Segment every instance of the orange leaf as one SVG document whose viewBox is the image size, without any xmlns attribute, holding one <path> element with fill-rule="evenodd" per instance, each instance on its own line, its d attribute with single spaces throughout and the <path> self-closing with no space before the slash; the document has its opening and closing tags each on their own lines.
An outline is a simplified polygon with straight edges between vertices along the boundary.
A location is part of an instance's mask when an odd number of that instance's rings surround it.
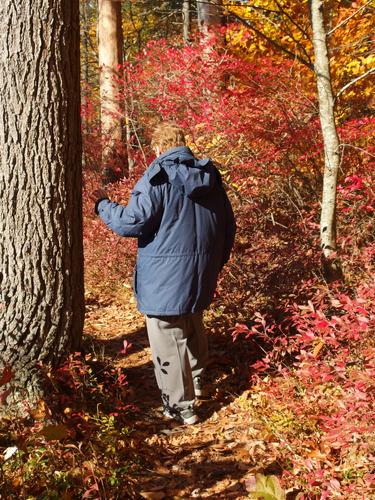
<svg viewBox="0 0 375 500">
<path fill-rule="evenodd" d="M 317 357 L 320 352 L 324 346 L 325 345 L 323 341 L 319 341 L 319 342 L 315 347 L 313 351 L 313 357 Z"/>
</svg>

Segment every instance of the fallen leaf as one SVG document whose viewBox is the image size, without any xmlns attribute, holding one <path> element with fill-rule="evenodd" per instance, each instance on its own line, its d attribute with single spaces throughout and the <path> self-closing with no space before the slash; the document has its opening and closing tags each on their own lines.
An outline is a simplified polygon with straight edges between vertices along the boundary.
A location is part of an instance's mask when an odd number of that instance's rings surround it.
<svg viewBox="0 0 375 500">
<path fill-rule="evenodd" d="M 18 447 L 17 446 L 13 446 L 5 449 L 4 452 L 3 456 L 4 460 L 5 461 L 9 459 L 18 451 Z"/>
<path fill-rule="evenodd" d="M 36 420 L 44 420 L 45 416 L 46 418 L 47 410 L 46 405 L 44 401 L 42 400 L 41 399 L 38 403 L 38 405 L 32 409 L 30 409 L 30 413 L 32 417 Z"/>
<path fill-rule="evenodd" d="M 131 343 L 126 340 L 124 340 L 123 343 L 123 348 L 118 352 L 121 354 L 126 355 L 131 348 L 132 347 L 132 343 Z"/>
<path fill-rule="evenodd" d="M 162 465 L 161 465 L 154 468 L 155 472 L 162 475 L 166 475 L 170 473 L 170 470 Z"/>
<path fill-rule="evenodd" d="M 141 491 L 140 494 L 143 498 L 149 499 L 156 500 L 162 499 L 166 497 L 166 494 L 162 491 Z"/>
<path fill-rule="evenodd" d="M 59 425 L 50 425 L 43 428 L 40 432 L 47 440 L 60 440 L 65 438 L 69 436 L 69 434 L 68 430 L 66 426 L 62 424 L 57 424 Z"/>
<path fill-rule="evenodd" d="M 278 478 L 275 476 L 265 476 L 261 474 L 256 474 L 256 483 L 255 490 L 248 490 L 250 494 L 250 498 L 261 498 L 264 500 L 286 500 L 286 495 L 284 491 L 281 487 Z"/>
<path fill-rule="evenodd" d="M 70 491 L 66 491 L 62 493 L 60 499 L 63 500 L 73 500 L 74 496 L 73 498 L 73 493 L 69 492 Z"/>
<path fill-rule="evenodd" d="M 13 374 L 10 367 L 9 366 L 5 366 L 0 380 L 0 386 L 7 384 L 11 379 L 13 375 Z"/>
<path fill-rule="evenodd" d="M 257 481 L 255 476 L 253 475 L 245 479 L 244 483 L 246 491 L 248 492 L 252 492 L 256 491 L 256 485 Z"/>
<path fill-rule="evenodd" d="M 10 388 L 6 390 L 1 393 L 0 394 L 0 405 L 4 403 L 6 400 L 8 396 L 11 392 L 11 390 Z"/>
</svg>

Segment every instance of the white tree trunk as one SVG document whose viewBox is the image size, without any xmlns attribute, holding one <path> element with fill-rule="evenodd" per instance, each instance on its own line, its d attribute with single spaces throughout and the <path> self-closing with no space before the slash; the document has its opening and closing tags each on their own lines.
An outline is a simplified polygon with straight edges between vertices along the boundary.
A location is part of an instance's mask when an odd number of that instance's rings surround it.
<svg viewBox="0 0 375 500">
<path fill-rule="evenodd" d="M 210 28 L 221 25 L 223 18 L 222 4 L 221 0 L 197 0 L 198 23 L 199 29 L 203 34 L 208 34 Z"/>
<path fill-rule="evenodd" d="M 339 163 L 339 140 L 335 123 L 334 108 L 334 100 L 331 83 L 331 79 L 326 34 L 324 23 L 323 0 L 311 0 L 310 4 L 315 62 L 314 66 L 317 80 L 320 119 L 324 145 L 324 165 L 323 188 L 320 229 L 322 250 L 325 258 L 330 259 L 336 250 L 336 192 Z"/>
<path fill-rule="evenodd" d="M 122 63 L 122 36 L 121 13 L 121 2 L 110 0 L 99 0 L 98 33 L 98 50 L 99 56 L 100 78 L 101 116 L 101 129 L 103 144 L 102 155 L 103 177 L 104 183 L 112 182 L 116 180 L 113 169 L 120 164 L 123 159 L 119 158 L 116 149 L 116 145 L 123 140 L 123 108 L 119 94 L 122 88 L 115 83 L 115 78 L 119 73 L 119 67 Z"/>
</svg>

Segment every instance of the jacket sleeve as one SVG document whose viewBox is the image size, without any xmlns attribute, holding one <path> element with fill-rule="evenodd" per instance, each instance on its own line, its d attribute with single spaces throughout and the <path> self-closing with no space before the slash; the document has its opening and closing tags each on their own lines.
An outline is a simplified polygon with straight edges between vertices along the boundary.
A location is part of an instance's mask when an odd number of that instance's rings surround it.
<svg viewBox="0 0 375 500">
<path fill-rule="evenodd" d="M 225 218 L 225 233 L 224 248 L 222 266 L 228 261 L 235 241 L 236 226 L 234 214 L 231 204 L 227 195 L 223 188 L 224 196 Z"/>
<path fill-rule="evenodd" d="M 162 212 L 162 202 L 160 190 L 160 186 L 155 187 L 148 185 L 138 183 L 132 192 L 130 200 L 126 206 L 113 202 L 108 199 L 101 200 L 97 205 L 97 211 L 99 216 L 108 227 L 118 235 L 126 237 L 138 237 L 147 236 L 156 231 L 160 224 Z"/>
</svg>

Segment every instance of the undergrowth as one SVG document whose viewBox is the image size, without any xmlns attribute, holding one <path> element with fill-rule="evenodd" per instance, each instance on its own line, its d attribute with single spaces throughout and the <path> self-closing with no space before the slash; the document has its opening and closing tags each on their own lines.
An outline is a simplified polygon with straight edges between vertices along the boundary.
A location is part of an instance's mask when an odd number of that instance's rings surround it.
<svg viewBox="0 0 375 500">
<path fill-rule="evenodd" d="M 246 393 L 238 398 L 238 411 L 257 419 L 265 441 L 276 443 L 274 455 L 279 468 L 280 499 L 286 490 L 294 492 L 288 498 L 311 499 L 368 499 L 374 494 L 373 454 L 374 438 L 374 352 L 375 308 L 374 271 L 375 249 L 374 233 L 373 148 L 370 144 L 375 122 L 367 117 L 340 122 L 340 136 L 347 146 L 338 191 L 338 256 L 344 268 L 345 282 L 327 284 L 321 270 L 318 221 L 321 185 L 322 145 L 314 98 L 310 88 L 303 88 L 303 81 L 294 79 L 292 65 L 274 63 L 270 58 L 252 66 L 227 52 L 210 50 L 208 58 L 201 47 L 192 46 L 161 51 L 159 44 L 151 44 L 128 69 L 132 78 L 122 99 L 132 98 L 136 103 L 131 120 L 139 125 L 131 142 L 136 168 L 129 176 L 107 189 L 110 197 L 126 204 L 132 187 L 152 157 L 146 143 L 154 125 L 155 117 L 173 119 L 187 128 L 189 144 L 200 155 L 209 154 L 217 162 L 237 216 L 238 232 L 232 258 L 219 280 L 215 300 L 208 317 L 208 329 L 227 333 L 228 348 L 240 338 L 251 344 L 258 360 L 251 363 L 251 376 Z M 28 421 L 5 421 L 0 434 L 1 494 L 6 498 L 122 498 L 124 483 L 130 495 L 137 493 L 137 477 L 144 472 L 146 452 L 141 437 L 131 424 L 136 409 L 127 403 L 127 375 L 89 352 L 72 356 L 60 369 L 50 372 L 44 367 L 51 389 L 50 397 L 31 413 Z M 123 286 L 131 283 L 136 240 L 124 240 L 111 233 L 95 216 L 87 194 L 98 184 L 99 135 L 97 101 L 86 101 L 83 114 L 86 165 L 84 195 L 84 233 L 87 301 L 103 296 L 110 301 Z M 228 74 L 234 75 L 226 86 Z"/>
</svg>

